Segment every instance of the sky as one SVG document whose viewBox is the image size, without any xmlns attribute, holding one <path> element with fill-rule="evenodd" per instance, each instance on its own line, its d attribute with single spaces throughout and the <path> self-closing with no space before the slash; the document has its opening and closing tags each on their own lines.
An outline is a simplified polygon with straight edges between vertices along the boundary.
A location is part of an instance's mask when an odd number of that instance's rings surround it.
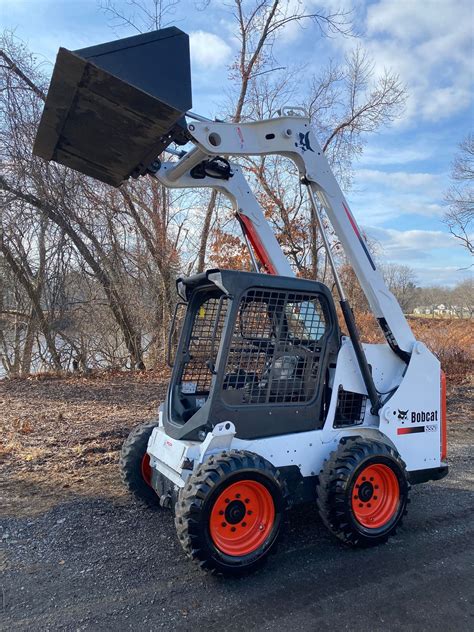
<svg viewBox="0 0 474 632">
<path fill-rule="evenodd" d="M 472 259 L 450 234 L 441 220 L 444 211 L 443 196 L 449 185 L 450 168 L 459 144 L 474 126 L 473 88 L 474 82 L 474 1 L 468 0 L 293 0 L 293 4 L 304 2 L 309 9 L 319 6 L 351 10 L 358 37 L 319 38 L 315 29 L 295 26 L 286 29 L 275 48 L 275 56 L 279 65 L 304 68 L 301 81 L 307 80 L 331 59 L 337 61 L 357 46 L 362 46 L 374 62 L 374 78 L 386 68 L 398 73 L 407 90 L 408 98 L 404 112 L 394 123 L 367 138 L 363 153 L 354 164 L 354 183 L 347 195 L 352 211 L 366 234 L 378 243 L 381 260 L 412 267 L 420 285 L 440 284 L 451 285 L 473 275 Z M 135 34 L 133 28 L 116 28 L 100 8 L 98 0 L 0 0 L 0 27 L 12 30 L 51 70 L 59 46 L 76 49 Z M 228 67 L 237 49 L 236 25 L 226 3 L 219 0 L 182 0 L 165 20 L 190 34 L 193 84 L 193 110 L 205 116 L 215 115 L 229 82 Z M 117 0 L 116 5 L 127 11 L 127 0 Z"/>
</svg>

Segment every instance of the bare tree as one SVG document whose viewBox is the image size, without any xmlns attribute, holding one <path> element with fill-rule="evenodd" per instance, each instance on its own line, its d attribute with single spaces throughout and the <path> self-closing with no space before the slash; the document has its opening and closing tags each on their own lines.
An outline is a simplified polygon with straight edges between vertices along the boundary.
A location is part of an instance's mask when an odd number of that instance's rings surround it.
<svg viewBox="0 0 474 632">
<path fill-rule="evenodd" d="M 291 24 L 297 24 L 302 27 L 309 23 L 318 30 L 318 34 L 323 36 L 336 33 L 347 36 L 352 32 L 348 12 L 323 10 L 307 11 L 304 3 L 295 3 L 288 0 L 258 0 L 248 5 L 241 0 L 234 0 L 232 15 L 238 29 L 239 50 L 230 69 L 230 78 L 235 88 L 225 111 L 226 118 L 235 123 L 252 118 L 252 99 L 247 100 L 250 91 L 262 77 L 280 68 L 273 55 L 273 47 L 280 33 Z M 209 231 L 216 205 L 217 193 L 212 191 L 206 211 L 198 257 L 198 272 L 204 269 L 209 236 Z"/>
<path fill-rule="evenodd" d="M 16 234 L 11 236 L 9 241 L 3 233 L 0 243 L 0 249 L 5 261 L 9 266 L 19 284 L 23 287 L 31 303 L 32 312 L 27 321 L 27 332 L 25 344 L 25 354 L 22 363 L 23 372 L 28 372 L 27 368 L 30 362 L 32 343 L 36 325 L 40 328 L 55 370 L 61 370 L 61 361 L 51 329 L 51 323 L 43 308 L 42 300 L 45 278 L 46 256 L 46 237 L 47 221 L 43 217 L 39 224 L 39 231 L 35 234 L 37 255 L 37 269 L 33 270 L 30 266 L 25 248 L 25 235 L 16 227 Z"/>
<path fill-rule="evenodd" d="M 474 281 L 472 278 L 468 278 L 456 285 L 452 291 L 452 301 L 453 307 L 459 317 L 466 317 L 473 318 L 474 314 Z"/>
<path fill-rule="evenodd" d="M 153 30 L 159 29 L 167 26 L 169 20 L 174 14 L 176 6 L 179 4 L 179 0 L 128 0 L 125 10 L 122 4 L 111 0 L 100 0 L 99 5 L 102 10 L 110 19 L 110 25 L 114 30 L 123 28 L 135 30 L 138 34 Z"/>
<path fill-rule="evenodd" d="M 375 79 L 373 63 L 361 46 L 357 46 L 350 54 L 346 55 L 343 63 L 338 65 L 330 63 L 320 77 L 313 79 L 312 89 L 307 106 L 316 130 L 320 138 L 322 147 L 339 178 L 346 186 L 350 185 L 353 161 L 362 153 L 365 136 L 377 131 L 390 123 L 402 113 L 406 99 L 406 91 L 397 74 L 385 69 L 381 76 Z"/>
<path fill-rule="evenodd" d="M 119 289 L 114 283 L 114 265 L 108 265 L 107 251 L 90 222 L 90 207 L 87 203 L 87 193 L 90 188 L 87 179 L 56 165 L 47 165 L 31 156 L 31 149 L 43 104 L 45 79 L 35 65 L 32 55 L 7 34 L 2 42 L 7 51 L 2 58 L 10 61 L 0 68 L 4 89 L 0 94 L 0 127 L 2 170 L 0 177 L 0 205 L 3 217 L 5 209 L 15 204 L 25 205 L 60 228 L 68 236 L 80 255 L 94 273 L 102 286 L 113 313 L 122 331 L 130 357 L 131 367 L 144 368 L 140 334 L 136 329 L 128 307 L 123 299 Z M 3 253 L 10 266 L 14 266 L 14 258 L 9 256 L 3 235 Z M 20 278 L 21 268 L 15 268 L 15 274 Z M 39 318 L 40 314 L 38 304 L 34 309 Z M 21 275 L 24 283 L 27 277 Z M 85 214 L 81 213 L 81 204 Z"/>
<path fill-rule="evenodd" d="M 472 232 L 472 226 L 474 215 L 474 134 L 470 133 L 459 145 L 460 150 L 453 163 L 451 173 L 452 184 L 445 197 L 445 201 L 448 207 L 443 219 L 453 236 L 460 241 L 462 246 L 466 248 L 470 253 L 474 255 L 474 236 Z"/>
<path fill-rule="evenodd" d="M 23 373 L 28 373 L 31 362 L 31 355 L 32 345 L 27 345 L 27 339 L 33 341 L 34 335 L 34 318 L 28 297 L 23 287 L 18 281 L 0 252 L 0 358 L 3 371 L 10 375 L 17 375 Z"/>
<path fill-rule="evenodd" d="M 388 263 L 378 267 L 381 271 L 388 289 L 394 294 L 402 309 L 405 314 L 411 313 L 415 307 L 420 295 L 415 273 L 409 266 L 396 264 L 392 263 Z"/>
<path fill-rule="evenodd" d="M 309 95 L 304 93 L 305 105 L 311 116 L 313 126 L 340 181 L 349 188 L 351 180 L 352 162 L 362 150 L 368 134 L 373 133 L 396 116 L 403 107 L 406 95 L 397 77 L 387 72 L 372 86 L 371 79 L 372 66 L 359 48 L 339 65 L 330 62 L 319 75 L 311 78 Z M 294 185 L 298 178 L 297 170 L 291 162 L 281 157 L 265 157 L 244 159 L 243 164 L 252 177 L 252 182 L 259 193 L 259 199 L 280 240 L 285 253 L 301 275 L 330 282 L 330 274 L 315 215 L 305 196 Z M 245 115 L 257 118 L 271 117 L 275 115 L 280 104 L 289 94 L 293 99 L 298 89 L 293 74 L 290 70 L 261 77 L 251 82 L 245 106 Z M 332 236 L 333 249 L 338 252 L 339 244 L 326 218 L 326 228 Z"/>
<path fill-rule="evenodd" d="M 437 308 L 446 302 L 448 291 L 445 287 L 437 285 L 432 285 L 420 289 L 418 300 L 422 307 L 425 307 L 432 316 L 435 317 Z"/>
</svg>

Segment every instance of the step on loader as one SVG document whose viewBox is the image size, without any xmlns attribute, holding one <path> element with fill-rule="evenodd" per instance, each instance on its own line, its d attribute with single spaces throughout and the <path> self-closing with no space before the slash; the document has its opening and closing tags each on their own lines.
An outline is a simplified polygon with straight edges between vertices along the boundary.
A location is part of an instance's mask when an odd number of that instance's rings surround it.
<svg viewBox="0 0 474 632">
<path fill-rule="evenodd" d="M 169 363 L 173 368 L 167 394 L 156 419 L 133 430 L 122 448 L 121 467 L 125 484 L 141 501 L 173 509 L 178 537 L 186 554 L 207 571 L 237 575 L 256 569 L 276 546 L 287 509 L 301 502 L 315 502 L 328 531 L 348 546 L 370 546 L 385 542 L 398 528 L 406 511 L 410 485 L 441 478 L 447 474 L 445 382 L 438 359 L 413 334 L 396 299 L 387 288 L 304 112 L 296 108 L 283 108 L 279 117 L 238 124 L 208 119 L 192 112 L 188 35 L 173 27 L 72 52 L 60 48 L 33 152 L 117 187 L 130 178 L 149 175 L 168 188 L 211 188 L 229 197 L 248 246 L 254 272 L 215 269 L 177 280 L 178 301 L 170 335 Z M 320 228 L 335 282 L 348 336 L 341 336 L 332 293 L 318 281 L 296 278 L 235 158 L 273 154 L 285 156 L 294 162 Z M 363 344 L 336 268 L 321 214 L 323 209 L 344 249 L 387 342 L 383 344 Z"/>
</svg>

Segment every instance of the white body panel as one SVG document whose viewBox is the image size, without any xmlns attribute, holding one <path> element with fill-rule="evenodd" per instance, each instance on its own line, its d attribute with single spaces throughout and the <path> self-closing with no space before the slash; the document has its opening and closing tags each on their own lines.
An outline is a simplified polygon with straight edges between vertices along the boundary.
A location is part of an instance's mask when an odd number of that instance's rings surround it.
<svg viewBox="0 0 474 632">
<path fill-rule="evenodd" d="M 429 351 L 423 343 L 417 342 L 409 364 L 403 379 L 394 395 L 380 411 L 380 430 L 392 441 L 406 463 L 408 470 L 433 468 L 440 466 L 441 417 L 442 411 L 440 384 L 440 364 L 436 357 Z"/>
<path fill-rule="evenodd" d="M 441 413 L 439 378 L 439 361 L 419 342 L 408 367 L 385 344 L 363 345 L 368 361 L 373 368 L 374 381 L 379 392 L 388 392 L 401 382 L 396 392 L 382 409 L 380 417 L 372 415 L 367 405 L 362 424 L 346 428 L 334 428 L 333 424 L 339 385 L 350 391 L 366 394 L 366 390 L 359 372 L 351 341 L 345 338 L 341 347 L 333 380 L 331 401 L 324 427 L 319 430 L 251 440 L 242 440 L 235 437 L 235 427 L 228 421 L 229 429 L 224 430 L 225 420 L 218 424 L 212 433 L 208 434 L 204 442 L 183 441 L 169 438 L 161 426 L 154 430 L 150 439 L 148 451 L 152 458 L 152 465 L 175 483 L 177 477 L 182 480 L 177 485 L 181 487 L 191 471 L 183 469 L 183 463 L 188 458 L 197 467 L 207 456 L 223 450 L 234 449 L 250 450 L 264 457 L 276 467 L 297 465 L 304 477 L 318 475 L 325 460 L 344 436 L 361 435 L 384 441 L 397 449 L 407 466 L 408 472 L 440 467 Z M 169 475 L 170 468 L 174 469 L 173 477 Z M 429 414 L 429 420 L 422 421 Z M 406 432 L 400 435 L 399 430 Z"/>
</svg>

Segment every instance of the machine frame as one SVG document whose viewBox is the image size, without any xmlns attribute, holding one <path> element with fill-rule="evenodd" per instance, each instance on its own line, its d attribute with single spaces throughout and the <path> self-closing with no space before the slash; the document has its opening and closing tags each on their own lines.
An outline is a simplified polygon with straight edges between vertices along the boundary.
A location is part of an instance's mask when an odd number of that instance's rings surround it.
<svg viewBox="0 0 474 632">
<path fill-rule="evenodd" d="M 154 175 L 164 185 L 171 188 L 209 187 L 224 193 L 230 200 L 255 254 L 267 272 L 288 277 L 294 274 L 273 233 L 238 164 L 230 163 L 231 177 L 217 180 L 212 175 L 197 179 L 191 173 L 196 166 L 214 157 L 278 154 L 291 159 L 298 168 L 302 182 L 306 186 L 326 242 L 327 238 L 315 196 L 319 199 L 356 273 L 367 300 L 389 344 L 365 344 L 359 345 L 378 400 L 378 406 L 367 406 L 362 425 L 347 428 L 333 427 L 339 389 L 371 397 L 357 348 L 357 339 L 343 338 L 335 367 L 331 371 L 332 395 L 324 427 L 309 432 L 250 440 L 240 439 L 234 424 L 225 419 L 213 419 L 214 428 L 201 443 L 174 438 L 169 425 L 164 426 L 166 417 L 163 405 L 160 411 L 160 426 L 153 431 L 148 448 L 152 466 L 182 488 L 190 470 L 182 465 L 194 461 L 195 467 L 211 454 L 224 449 L 246 449 L 262 455 L 279 468 L 297 464 L 303 478 L 315 475 L 336 445 L 345 437 L 363 434 L 388 443 L 402 455 L 413 483 L 439 478 L 447 472 L 445 448 L 445 417 L 442 388 L 443 380 L 439 362 L 423 343 L 416 340 L 396 299 L 388 289 L 369 252 L 363 235 L 350 211 L 349 206 L 311 129 L 309 119 L 301 116 L 284 116 L 256 122 L 236 124 L 203 120 L 188 123 L 188 132 L 195 146 L 176 162 L 164 162 Z M 334 267 L 342 304 L 347 300 Z M 289 441 L 295 446 L 290 457 L 286 447 Z"/>
</svg>

